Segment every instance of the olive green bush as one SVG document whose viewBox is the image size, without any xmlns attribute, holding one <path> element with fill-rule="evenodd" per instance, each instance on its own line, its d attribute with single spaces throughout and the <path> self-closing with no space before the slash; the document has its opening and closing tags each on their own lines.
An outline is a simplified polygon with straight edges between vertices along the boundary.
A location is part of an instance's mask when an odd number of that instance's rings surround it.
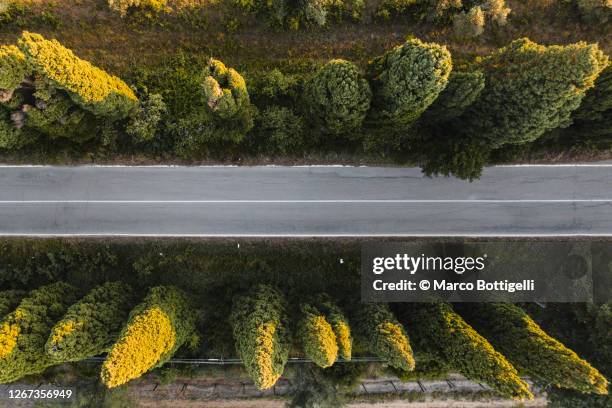
<svg viewBox="0 0 612 408">
<path fill-rule="evenodd" d="M 128 285 L 118 282 L 108 282 L 92 290 L 84 297 L 69 308 L 61 320 L 55 324 L 47 341 L 45 347 L 46 352 L 53 360 L 62 362 L 83 360 L 106 352 L 117 338 L 126 321 L 131 308 L 133 306 L 132 291 Z"/>
<path fill-rule="evenodd" d="M 360 127 L 369 109 L 372 96 L 368 83 L 355 65 L 347 61 L 338 59 L 330 61 L 316 72 L 306 84 L 304 95 L 304 101 L 308 115 L 322 132 L 334 135 L 349 133 Z"/>
<path fill-rule="evenodd" d="M 489 342 L 465 322 L 463 318 L 456 313 L 450 305 L 443 303 L 417 304 L 405 311 L 405 315 L 402 320 L 407 326 L 411 333 L 416 346 L 420 350 L 439 355 L 448 361 L 451 366 L 469 379 L 485 383 L 505 397 L 516 399 L 524 399 L 533 397 L 528 385 L 519 376 L 514 366 L 508 362 L 505 357 L 494 349 Z"/>
<path fill-rule="evenodd" d="M 558 387 L 574 389 L 586 393 L 607 394 L 608 380 L 586 361 L 579 358 L 577 354 L 549 335 L 519 307 L 512 304 L 498 303 L 467 304 L 460 308 L 462 315 L 500 351 L 520 370 L 533 379 L 539 379 Z"/>
<path fill-rule="evenodd" d="M 289 108 L 283 106 L 273 105 L 264 109 L 259 115 L 256 121 L 256 127 L 257 143 L 264 152 L 284 155 L 295 154 L 303 149 L 304 145 L 304 132 L 305 126 L 303 118 Z"/>
<path fill-rule="evenodd" d="M 8 314 L 14 310 L 18 306 L 20 302 L 25 296 L 27 292 L 20 290 L 8 290 L 0 292 L 0 321 Z"/>
<path fill-rule="evenodd" d="M 69 306 L 77 300 L 78 292 L 74 287 L 63 282 L 59 282 L 41 287 L 31 292 L 22 300 L 17 308 L 3 319 L 0 325 L 0 383 L 7 383 L 15 381 L 27 375 L 40 373 L 50 366 L 56 363 L 46 355 L 44 345 L 52 327 L 66 311 Z"/>
<path fill-rule="evenodd" d="M 568 126 L 571 122 L 570 118 L 572 111 L 577 109 L 587 90 L 593 87 L 595 80 L 608 63 L 608 59 L 596 44 L 577 43 L 565 46 L 542 46 L 525 39 L 519 39 L 482 60 L 479 65 L 485 74 L 486 84 L 480 96 L 461 118 L 461 123 L 471 135 L 488 139 L 494 148 L 507 144 L 519 144 L 534 141 L 551 129 Z"/>
<path fill-rule="evenodd" d="M 325 315 L 315 307 L 309 304 L 303 304 L 301 307 L 301 318 L 298 324 L 297 333 L 298 338 L 302 345 L 303 350 L 306 356 L 312 360 L 315 364 L 323 368 L 329 367 L 335 363 L 338 355 L 338 346 L 336 336 L 331 324 L 327 320 Z"/>
<path fill-rule="evenodd" d="M 230 320 L 232 326 L 237 352 L 242 359 L 246 369 L 257 387 L 262 390 L 270 388 L 275 384 L 282 374 L 288 359 L 289 350 L 291 345 L 291 338 L 287 323 L 286 302 L 279 291 L 267 285 L 258 285 L 248 295 L 238 297 L 234 300 Z"/>
<path fill-rule="evenodd" d="M 386 304 L 375 304 L 362 304 L 352 321 L 354 322 L 354 329 L 356 336 L 364 345 L 368 349 L 373 353 L 384 360 L 390 366 L 403 371 L 412 371 L 415 367 L 415 361 L 408 337 L 403 327 L 397 320 Z"/>
<path fill-rule="evenodd" d="M 117 387 L 141 376 L 152 369 L 163 365 L 174 355 L 179 348 L 194 339 L 195 331 L 195 315 L 191 304 L 183 291 L 173 286 L 158 286 L 150 289 L 145 299 L 131 311 L 127 322 L 122 329 L 117 342 L 112 345 L 102 366 L 101 375 L 102 382 L 109 388 Z"/>
<path fill-rule="evenodd" d="M 424 43 L 417 39 L 410 39 L 400 46 L 394 48 L 382 56 L 375 59 L 369 64 L 368 73 L 373 92 L 372 108 L 368 120 L 374 125 L 382 125 L 398 130 L 404 129 L 415 121 L 434 101 L 446 86 L 452 67 L 451 57 L 446 47 L 431 43 Z"/>
</svg>

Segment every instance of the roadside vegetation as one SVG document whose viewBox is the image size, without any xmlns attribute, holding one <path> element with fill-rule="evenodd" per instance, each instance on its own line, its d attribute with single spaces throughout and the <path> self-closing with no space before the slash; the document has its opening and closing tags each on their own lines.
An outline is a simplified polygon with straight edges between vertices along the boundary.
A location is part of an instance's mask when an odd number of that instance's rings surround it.
<svg viewBox="0 0 612 408">
<path fill-rule="evenodd" d="M 2 160 L 14 162 L 158 162 L 319 163 L 324 162 L 421 164 L 425 173 L 477 178 L 485 163 L 556 157 L 608 157 L 611 145 L 610 76 L 609 5 L 595 2 L 485 1 L 336 1 L 272 2 L 222 0 L 218 2 L 146 0 L 84 1 L 66 8 L 60 1 L 7 1 L 0 12 L 1 97 L 0 148 Z M 53 76 L 54 68 L 73 73 L 65 77 Z"/>
<path fill-rule="evenodd" d="M 469 305 L 433 304 L 361 304 L 354 299 L 359 290 L 359 241 L 334 242 L 217 242 L 163 241 L 121 242 L 10 239 L 0 242 L 0 286 L 5 305 L 0 325 L 0 382 L 6 383 L 41 374 L 49 367 L 100 355 L 106 356 L 99 375 L 105 387 L 115 388 L 162 366 L 172 357 L 241 358 L 252 381 L 261 391 L 272 387 L 284 373 L 288 357 L 307 357 L 315 364 L 307 376 L 315 376 L 317 387 L 297 392 L 296 398 L 333 398 L 336 389 L 356 373 L 342 371 L 353 364 L 337 362 L 358 356 L 377 356 L 383 361 L 383 366 L 401 379 L 440 378 L 450 372 L 458 372 L 471 379 L 488 385 L 501 396 L 521 400 L 532 398 L 532 392 L 522 376 L 526 375 L 561 400 L 565 394 L 590 401 L 607 400 L 609 367 L 608 352 L 609 306 L 568 306 L 561 316 L 554 305 L 544 310 L 528 305 L 488 304 Z M 573 328 L 589 344 L 566 343 L 568 328 Z M 581 313 L 575 325 L 559 321 L 564 314 L 573 321 L 575 313 Z M 595 365 L 583 359 L 587 355 Z M 14 288 L 29 289 L 18 293 Z"/>
</svg>

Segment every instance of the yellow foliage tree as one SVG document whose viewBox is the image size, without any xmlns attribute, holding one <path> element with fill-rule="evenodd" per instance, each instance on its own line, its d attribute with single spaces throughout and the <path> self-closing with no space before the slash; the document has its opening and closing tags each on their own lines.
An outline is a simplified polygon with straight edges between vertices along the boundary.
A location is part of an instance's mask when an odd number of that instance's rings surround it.
<svg viewBox="0 0 612 408">
<path fill-rule="evenodd" d="M 338 348 L 336 336 L 332 327 L 321 312 L 311 305 L 306 304 L 302 306 L 302 318 L 298 325 L 298 335 L 304 351 L 307 357 L 311 359 L 314 363 L 323 368 L 330 367 L 336 361 L 338 354 Z"/>
<path fill-rule="evenodd" d="M 195 317 L 189 306 L 189 303 L 184 293 L 175 287 L 165 286 L 159 286 L 151 289 L 143 302 L 134 309 L 118 340 L 112 347 L 102 367 L 101 376 L 103 383 L 110 388 L 116 387 L 139 377 L 150 370 L 162 365 L 171 358 L 174 354 L 193 334 L 195 330 Z"/>
</svg>

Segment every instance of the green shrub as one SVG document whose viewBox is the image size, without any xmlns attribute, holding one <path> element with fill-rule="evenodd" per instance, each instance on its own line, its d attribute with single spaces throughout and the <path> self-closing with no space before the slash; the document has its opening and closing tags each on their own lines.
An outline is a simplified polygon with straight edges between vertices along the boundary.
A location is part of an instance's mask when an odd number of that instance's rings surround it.
<svg viewBox="0 0 612 408">
<path fill-rule="evenodd" d="M 31 292 L 22 300 L 17 308 L 3 319 L 0 325 L 0 383 L 7 383 L 15 381 L 27 375 L 42 373 L 48 367 L 55 363 L 45 354 L 44 345 L 51 329 L 54 324 L 77 299 L 77 289 L 65 283 L 59 282 L 38 288 Z"/>
<path fill-rule="evenodd" d="M 238 297 L 234 300 L 230 320 L 232 326 L 237 352 L 242 359 L 247 371 L 259 389 L 264 390 L 272 387 L 283 373 L 288 356 L 291 343 L 288 329 L 285 300 L 277 290 L 269 286 L 259 285 L 247 296 Z"/>
<path fill-rule="evenodd" d="M 171 358 L 179 348 L 193 338 L 195 331 L 195 315 L 184 292 L 172 286 L 159 286 L 150 289 L 145 299 L 130 313 L 128 322 L 124 326 L 117 342 L 111 347 L 106 360 L 102 366 L 101 377 L 104 384 L 109 388 L 114 388 L 140 376 L 152 369 L 161 366 Z"/>
<path fill-rule="evenodd" d="M 261 106 L 279 104 L 286 105 L 293 104 L 298 95 L 301 94 L 299 87 L 299 81 L 297 76 L 285 74 L 277 68 L 252 76 L 254 77 L 249 82 L 249 92 L 255 103 Z"/>
<path fill-rule="evenodd" d="M 109 350 L 111 345 L 117 338 L 128 316 L 132 303 L 132 290 L 128 285 L 117 282 L 108 282 L 92 290 L 83 298 L 69 308 L 61 320 L 55 324 L 45 346 L 46 353 L 54 360 L 59 362 L 76 361 L 99 355 Z"/>
<path fill-rule="evenodd" d="M 161 95 L 157 94 L 151 94 L 141 100 L 139 106 L 131 116 L 126 128 L 126 133 L 131 136 L 137 141 L 147 142 L 152 140 L 155 136 L 159 124 L 167 110 L 166 106 Z"/>
<path fill-rule="evenodd" d="M 258 117 L 256 129 L 258 143 L 261 144 L 262 150 L 283 155 L 290 154 L 297 154 L 304 146 L 304 122 L 302 118 L 298 116 L 290 109 L 282 106 L 273 105 L 264 109 Z"/>
<path fill-rule="evenodd" d="M 8 314 L 14 310 L 25 296 L 27 292 L 20 290 L 8 290 L 0 292 L 0 322 Z"/>
<path fill-rule="evenodd" d="M 134 93 L 124 82 L 74 55 L 72 51 L 64 47 L 57 40 L 46 40 L 39 34 L 24 32 L 18 42 L 18 46 L 25 56 L 29 66 L 54 88 L 65 90 L 76 104 L 96 115 L 116 119 L 125 118 L 137 106 L 138 100 Z"/>
<path fill-rule="evenodd" d="M 468 378 L 476 381 L 485 383 L 505 397 L 516 399 L 533 398 L 529 387 L 519 376 L 515 368 L 507 361 L 505 357 L 494 349 L 489 342 L 464 321 L 448 304 L 440 303 L 430 304 L 418 304 L 406 312 L 406 316 L 403 320 L 412 334 L 412 338 L 419 350 L 439 355 L 447 360 L 452 367 Z"/>
<path fill-rule="evenodd" d="M 512 304 L 494 303 L 490 304 L 468 304 L 460 309 L 469 322 L 492 343 L 495 348 L 503 353 L 511 363 L 531 378 L 543 380 L 558 387 L 574 389 L 582 392 L 591 393 L 606 394 L 608 382 L 605 377 L 601 374 L 587 362 L 579 358 L 577 354 L 549 335 L 520 308 Z"/>
<path fill-rule="evenodd" d="M 327 320 L 325 315 L 315 307 L 305 303 L 301 308 L 301 319 L 298 324 L 297 334 L 302 346 L 305 355 L 313 361 L 317 365 L 323 368 L 329 367 L 335 363 L 338 355 L 338 348 L 336 336 L 331 324 Z"/>
<path fill-rule="evenodd" d="M 480 96 L 461 119 L 465 127 L 471 135 L 488 139 L 496 147 L 506 144 L 519 144 L 534 141 L 548 130 L 569 125 L 571 112 L 578 107 L 586 91 L 594 85 L 594 81 L 607 64 L 608 59 L 595 44 L 580 43 L 564 46 L 542 46 L 525 39 L 520 39 L 501 49 L 481 61 L 479 65 L 485 72 L 486 84 Z"/>
<path fill-rule="evenodd" d="M 363 304 L 354 319 L 354 330 L 357 336 L 364 345 L 372 352 L 383 360 L 392 367 L 405 371 L 412 371 L 415 367 L 415 361 L 408 337 L 402 325 L 399 323 L 386 304 Z"/>
<path fill-rule="evenodd" d="M 369 109 L 372 95 L 367 82 L 354 64 L 343 60 L 332 60 L 318 70 L 306 84 L 304 95 L 304 102 L 309 116 L 323 133 L 327 133 L 335 135 L 349 133 L 360 127 Z"/>
<path fill-rule="evenodd" d="M 444 89 L 423 115 L 423 119 L 427 124 L 441 123 L 460 116 L 478 97 L 482 91 L 485 85 L 485 79 L 484 74 L 480 71 L 453 71 L 450 75 L 447 85 Z"/>
<path fill-rule="evenodd" d="M 250 104 L 249 96 L 245 82 L 242 76 L 232 68 L 228 68 L 220 61 L 211 58 L 205 69 L 203 88 L 207 106 L 212 113 L 222 119 L 226 120 L 230 120 L 238 116 L 240 112 L 249 108 Z"/>
<path fill-rule="evenodd" d="M 404 44 L 373 60 L 369 65 L 368 72 L 373 92 L 372 107 L 369 120 L 375 125 L 383 125 L 398 130 L 404 129 L 417 119 L 434 101 L 446 86 L 452 67 L 450 54 L 445 47 L 432 43 L 424 43 L 417 39 L 410 39 Z"/>
<path fill-rule="evenodd" d="M 576 0 L 575 2 L 582 17 L 587 23 L 596 24 L 605 24 L 612 20 L 612 3 L 608 0 Z"/>
</svg>

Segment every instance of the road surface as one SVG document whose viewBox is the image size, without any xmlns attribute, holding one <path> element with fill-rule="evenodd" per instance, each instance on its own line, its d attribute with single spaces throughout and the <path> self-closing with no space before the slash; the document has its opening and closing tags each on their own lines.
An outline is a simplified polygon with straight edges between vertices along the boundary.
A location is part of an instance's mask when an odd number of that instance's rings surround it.
<svg viewBox="0 0 612 408">
<path fill-rule="evenodd" d="M 589 235 L 612 236 L 612 164 L 574 166 L 507 166 L 486 168 L 481 179 L 472 183 L 451 178 L 426 178 L 416 168 L 330 167 L 32 167 L 0 166 L 0 235 L 71 236 L 76 235 L 131 236 L 421 236 L 434 235 L 457 236 L 522 236 Z"/>
</svg>

